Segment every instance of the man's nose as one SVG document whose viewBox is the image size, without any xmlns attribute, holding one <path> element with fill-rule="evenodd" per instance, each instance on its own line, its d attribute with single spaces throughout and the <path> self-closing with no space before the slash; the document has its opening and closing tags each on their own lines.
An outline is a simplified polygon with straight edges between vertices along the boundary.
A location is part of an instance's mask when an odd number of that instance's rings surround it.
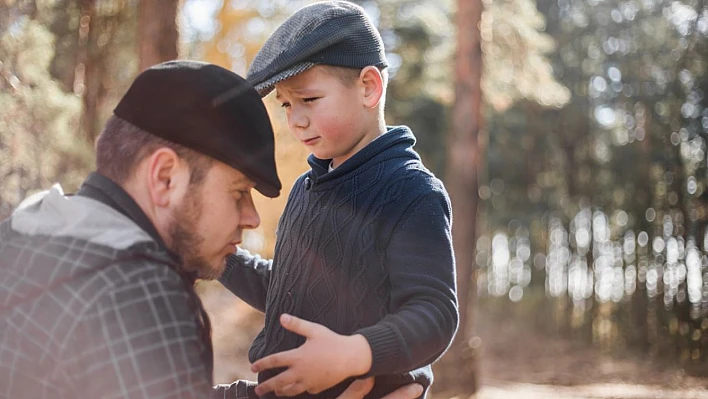
<svg viewBox="0 0 708 399">
<path fill-rule="evenodd" d="M 248 201 L 245 202 L 241 208 L 241 213 L 240 224 L 241 228 L 248 229 L 254 229 L 258 227 L 261 223 L 259 215 L 255 207 L 252 197 L 249 196 Z"/>
</svg>

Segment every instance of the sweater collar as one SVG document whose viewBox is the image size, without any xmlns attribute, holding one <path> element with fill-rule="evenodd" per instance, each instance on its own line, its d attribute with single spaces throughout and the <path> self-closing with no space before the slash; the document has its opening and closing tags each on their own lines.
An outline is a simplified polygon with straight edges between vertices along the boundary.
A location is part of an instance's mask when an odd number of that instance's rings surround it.
<svg viewBox="0 0 708 399">
<path fill-rule="evenodd" d="M 384 151 L 392 147 L 396 147 L 396 151 L 390 151 L 391 155 L 387 158 L 405 157 L 418 159 L 417 154 L 411 149 L 415 144 L 416 140 L 410 129 L 406 126 L 389 126 L 384 134 L 378 137 L 347 160 L 329 173 L 329 166 L 332 159 L 320 159 L 311 154 L 308 158 L 308 162 L 312 169 L 309 173 L 309 176 L 317 181 L 324 181 L 345 175 L 371 160 Z"/>
</svg>

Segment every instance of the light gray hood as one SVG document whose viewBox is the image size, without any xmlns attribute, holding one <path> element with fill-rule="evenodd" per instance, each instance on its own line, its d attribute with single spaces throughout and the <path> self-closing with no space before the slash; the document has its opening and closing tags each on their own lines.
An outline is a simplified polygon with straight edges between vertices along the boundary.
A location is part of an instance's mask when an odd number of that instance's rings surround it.
<svg viewBox="0 0 708 399">
<path fill-rule="evenodd" d="M 153 241 L 149 234 L 140 228 L 132 221 L 121 213 L 102 203 L 92 199 L 80 196 L 65 196 L 61 186 L 57 184 L 49 190 L 30 196 L 20 204 L 11 219 L 11 228 L 20 233 L 33 236 L 38 235 L 67 236 L 118 249 L 125 249 L 139 242 Z"/>
</svg>

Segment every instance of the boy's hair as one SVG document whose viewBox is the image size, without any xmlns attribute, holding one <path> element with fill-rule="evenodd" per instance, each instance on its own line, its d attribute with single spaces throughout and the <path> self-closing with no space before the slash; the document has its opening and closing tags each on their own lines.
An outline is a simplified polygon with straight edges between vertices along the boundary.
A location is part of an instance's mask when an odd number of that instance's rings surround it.
<svg viewBox="0 0 708 399">
<path fill-rule="evenodd" d="M 383 71 L 388 65 L 381 36 L 362 7 L 347 1 L 327 1 L 306 6 L 300 9 L 276 29 L 256 55 L 247 74 L 247 79 L 263 97 L 272 91 L 275 84 L 305 71 L 316 65 L 356 69 L 360 70 L 368 66 L 374 66 Z M 343 72 L 342 79 L 346 81 L 347 74 Z"/>
<path fill-rule="evenodd" d="M 318 65 L 322 70 L 341 81 L 345 86 L 351 86 L 358 78 L 363 68 L 353 68 L 334 66 L 323 64 Z M 388 69 L 378 68 L 381 73 L 383 82 L 384 88 L 387 86 L 388 76 Z"/>
<path fill-rule="evenodd" d="M 347 87 L 351 87 L 358 79 L 363 68 L 353 68 L 334 66 L 323 64 L 317 66 L 327 73 L 336 78 L 344 85 Z M 378 68 L 382 75 L 383 87 L 383 94 L 379 103 L 379 110 L 381 113 L 385 109 L 386 97 L 386 91 L 388 83 L 388 70 L 384 68 Z"/>
<path fill-rule="evenodd" d="M 103 130 L 96 140 L 96 156 L 97 172 L 109 178 L 119 184 L 125 183 L 135 171 L 135 169 L 140 162 L 160 148 L 166 147 L 171 149 L 188 164 L 190 172 L 190 185 L 198 185 L 203 181 L 214 162 L 212 158 L 180 145 L 151 134 L 116 116 L 112 116 L 108 120 Z"/>
</svg>

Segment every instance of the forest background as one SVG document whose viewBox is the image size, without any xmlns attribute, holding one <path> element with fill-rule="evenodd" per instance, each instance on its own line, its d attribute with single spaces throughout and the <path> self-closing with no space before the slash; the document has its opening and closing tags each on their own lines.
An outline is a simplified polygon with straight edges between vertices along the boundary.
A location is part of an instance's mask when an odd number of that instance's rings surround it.
<svg viewBox="0 0 708 399">
<path fill-rule="evenodd" d="M 379 27 L 386 46 L 391 78 L 386 111 L 387 123 L 410 125 L 417 136 L 417 148 L 429 168 L 443 179 L 452 196 L 462 324 L 454 346 L 436 366 L 436 396 L 470 394 L 511 381 L 566 386 L 601 382 L 652 385 L 702 392 L 708 372 L 708 72 L 708 6 L 704 0 L 358 0 Z M 180 57 L 216 63 L 243 75 L 261 44 L 279 23 L 309 0 L 0 0 L 0 219 L 6 218 L 23 197 L 59 182 L 72 193 L 93 166 L 93 141 L 120 98 L 139 71 L 159 62 Z M 262 318 L 214 282 L 199 282 L 199 291 L 213 316 L 217 383 L 252 377 L 245 361 L 246 349 L 262 324 Z M 282 111 L 271 97 L 265 99 L 276 131 L 278 168 L 287 193 L 296 177 L 307 170 L 306 151 L 289 135 Z M 276 199 L 256 198 L 263 225 L 245 236 L 244 247 L 267 256 L 272 254 L 275 227 L 288 195 Z M 631 366 L 618 359 L 635 359 Z M 546 364 L 539 356 L 550 353 Z"/>
</svg>

